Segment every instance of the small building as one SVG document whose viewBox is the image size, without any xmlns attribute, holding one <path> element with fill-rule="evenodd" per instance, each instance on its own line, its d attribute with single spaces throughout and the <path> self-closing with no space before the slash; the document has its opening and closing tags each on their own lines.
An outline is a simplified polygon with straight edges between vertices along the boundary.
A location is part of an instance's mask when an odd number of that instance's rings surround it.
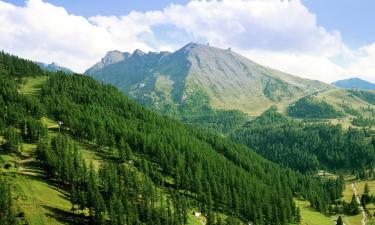
<svg viewBox="0 0 375 225">
<path fill-rule="evenodd" d="M 194 216 L 198 218 L 201 216 L 201 212 L 194 212 Z"/>
</svg>

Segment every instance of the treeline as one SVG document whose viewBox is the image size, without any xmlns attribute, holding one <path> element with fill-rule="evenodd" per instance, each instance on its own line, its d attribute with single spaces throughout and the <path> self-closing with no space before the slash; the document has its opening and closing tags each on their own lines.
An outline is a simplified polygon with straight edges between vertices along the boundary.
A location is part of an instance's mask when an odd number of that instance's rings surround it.
<svg viewBox="0 0 375 225">
<path fill-rule="evenodd" d="M 342 112 L 337 111 L 333 106 L 327 103 L 323 100 L 314 99 L 313 97 L 308 96 L 299 100 L 293 104 L 289 106 L 287 111 L 289 116 L 300 118 L 319 119 L 325 119 L 336 118 L 342 116 Z"/>
<path fill-rule="evenodd" d="M 247 116 L 243 113 L 239 111 L 235 110 L 218 110 L 208 109 L 207 111 L 203 111 L 199 113 L 195 112 L 196 113 L 191 113 L 187 110 L 188 111 L 183 111 L 181 121 L 187 124 L 191 124 L 195 127 L 211 132 L 215 132 L 225 134 L 232 132 L 246 122 Z"/>
<path fill-rule="evenodd" d="M 291 168 L 304 172 L 313 172 L 319 169 L 340 170 L 359 170 L 371 168 L 375 161 L 375 145 L 368 140 L 372 138 L 369 131 L 351 128 L 345 131 L 340 125 L 332 125 L 325 123 L 313 123 L 299 122 L 291 120 L 271 109 L 255 120 L 250 122 L 240 129 L 231 135 L 232 140 L 242 143 L 254 149 L 266 158 L 272 161 Z"/>
<path fill-rule="evenodd" d="M 246 114 L 238 110 L 233 110 L 213 109 L 210 105 L 209 97 L 199 87 L 195 87 L 194 93 L 190 95 L 179 105 L 172 103 L 169 104 L 162 101 L 157 104 L 152 100 L 147 97 L 138 98 L 139 102 L 149 108 L 154 109 L 162 114 L 181 121 L 185 124 L 189 124 L 197 128 L 211 132 L 214 132 L 222 134 L 226 134 L 231 132 L 247 121 L 248 117 Z"/>
<path fill-rule="evenodd" d="M 2 50 L 0 53 L 0 75 L 9 75 L 13 78 L 19 78 L 29 76 L 39 76 L 43 74 L 44 74 L 44 72 L 38 65 L 33 62 L 29 60 L 26 60 L 10 54 L 6 53 Z"/>
</svg>

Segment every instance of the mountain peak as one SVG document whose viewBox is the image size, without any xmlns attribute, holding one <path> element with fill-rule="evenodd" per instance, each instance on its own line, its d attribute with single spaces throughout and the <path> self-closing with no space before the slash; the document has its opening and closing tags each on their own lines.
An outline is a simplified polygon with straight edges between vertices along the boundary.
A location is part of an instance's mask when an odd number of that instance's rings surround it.
<svg viewBox="0 0 375 225">
<path fill-rule="evenodd" d="M 121 52 L 117 50 L 115 50 L 107 52 L 105 56 L 103 57 L 101 61 L 104 65 L 108 65 L 122 60 L 124 59 L 124 54 Z"/>
<path fill-rule="evenodd" d="M 139 49 L 137 49 L 133 52 L 133 56 L 134 55 L 142 56 L 146 54 L 146 53 Z"/>
</svg>

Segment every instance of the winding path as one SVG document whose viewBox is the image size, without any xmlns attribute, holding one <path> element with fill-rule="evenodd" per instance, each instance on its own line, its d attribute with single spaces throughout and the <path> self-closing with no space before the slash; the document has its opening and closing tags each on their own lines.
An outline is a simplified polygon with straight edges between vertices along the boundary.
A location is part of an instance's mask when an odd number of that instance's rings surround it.
<svg viewBox="0 0 375 225">
<path fill-rule="evenodd" d="M 367 220 L 367 216 L 363 206 L 362 207 L 361 202 L 357 191 L 356 186 L 353 182 L 352 185 L 352 189 L 354 193 L 356 200 L 359 205 L 359 208 L 362 214 L 362 218 L 361 223 L 362 225 L 366 225 Z"/>
</svg>

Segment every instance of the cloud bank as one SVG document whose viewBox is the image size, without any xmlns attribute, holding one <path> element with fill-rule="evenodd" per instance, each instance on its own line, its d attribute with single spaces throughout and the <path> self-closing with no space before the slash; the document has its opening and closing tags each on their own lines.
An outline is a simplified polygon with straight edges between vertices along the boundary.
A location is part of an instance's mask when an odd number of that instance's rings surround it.
<svg viewBox="0 0 375 225">
<path fill-rule="evenodd" d="M 38 0 L 27 0 L 24 8 L 0 1 L 0 48 L 17 55 L 38 61 L 49 62 L 55 62 L 68 67 L 78 72 L 82 72 L 96 62 L 109 50 L 133 51 L 137 48 L 147 51 L 174 50 L 191 41 L 204 43 L 208 42 L 212 45 L 224 48 L 229 47 L 255 61 L 274 68 L 300 76 L 329 82 L 355 75 L 375 82 L 375 43 L 356 49 L 349 49 L 342 40 L 339 31 L 330 31 L 317 24 L 316 17 L 298 0 L 285 1 L 275 0 L 214 0 L 192 1 L 185 5 L 171 5 L 159 11 L 139 12 L 134 11 L 124 16 L 98 16 L 87 18 L 71 14 L 63 8 Z"/>
</svg>

